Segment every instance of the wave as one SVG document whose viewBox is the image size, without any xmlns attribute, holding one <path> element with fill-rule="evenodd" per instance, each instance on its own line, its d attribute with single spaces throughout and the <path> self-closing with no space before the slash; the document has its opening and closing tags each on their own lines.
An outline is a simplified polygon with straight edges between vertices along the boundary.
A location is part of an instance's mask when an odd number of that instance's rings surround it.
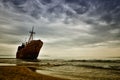
<svg viewBox="0 0 120 80">
<path fill-rule="evenodd" d="M 70 60 L 67 62 L 102 62 L 100 63 L 104 62 L 103 63 L 107 62 L 108 64 L 108 62 L 112 63 L 116 62 L 114 63 L 120 63 L 120 60 Z"/>
</svg>

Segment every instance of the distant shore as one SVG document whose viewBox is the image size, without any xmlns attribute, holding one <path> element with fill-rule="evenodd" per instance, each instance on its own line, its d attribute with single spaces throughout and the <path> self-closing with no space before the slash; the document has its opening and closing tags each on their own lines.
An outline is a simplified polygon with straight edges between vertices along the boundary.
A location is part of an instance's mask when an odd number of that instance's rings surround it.
<svg viewBox="0 0 120 80">
<path fill-rule="evenodd" d="M 67 80 L 69 79 L 65 79 L 51 76 L 47 75 L 45 75 L 34 72 L 28 68 L 23 66 L 0 66 L 0 80 Z"/>
</svg>

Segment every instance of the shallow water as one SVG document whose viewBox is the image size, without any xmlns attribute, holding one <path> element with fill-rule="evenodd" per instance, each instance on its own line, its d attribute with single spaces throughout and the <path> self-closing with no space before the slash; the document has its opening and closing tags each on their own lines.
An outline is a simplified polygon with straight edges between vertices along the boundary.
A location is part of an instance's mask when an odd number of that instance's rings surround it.
<svg viewBox="0 0 120 80">
<path fill-rule="evenodd" d="M 113 59 L 97 60 L 33 60 L 35 61 L 27 60 L 21 60 L 13 58 L 0 58 L 0 66 L 25 66 L 36 72 L 44 74 L 46 74 L 54 76 L 62 77 L 67 78 L 73 80 L 79 80 L 85 77 L 86 76 L 87 76 L 86 80 L 88 79 L 88 80 L 93 77 L 95 78 L 104 76 L 109 79 L 110 76 L 111 78 L 111 74 L 114 78 L 116 75 L 116 78 L 120 76 L 118 76 L 120 73 L 120 60 L 118 59 L 114 60 L 116 59 L 111 60 Z M 96 75 L 97 77 L 94 76 Z M 97 80 L 96 78 L 95 80 Z"/>
</svg>

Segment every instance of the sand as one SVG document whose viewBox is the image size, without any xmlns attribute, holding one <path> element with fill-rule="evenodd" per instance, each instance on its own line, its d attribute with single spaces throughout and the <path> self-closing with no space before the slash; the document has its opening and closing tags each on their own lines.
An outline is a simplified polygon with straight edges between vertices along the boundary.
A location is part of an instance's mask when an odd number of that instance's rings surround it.
<svg viewBox="0 0 120 80">
<path fill-rule="evenodd" d="M 0 66 L 0 80 L 67 80 L 69 79 L 64 79 L 60 78 L 47 75 L 39 74 L 35 72 L 34 72 L 28 68 L 23 66 Z"/>
<path fill-rule="evenodd" d="M 67 79 L 66 79 L 58 77 L 53 77 L 52 75 L 50 76 L 51 75 L 40 74 L 35 72 L 31 70 L 32 68 L 31 69 L 27 67 L 23 66 L 0 66 L 0 80 L 69 80 Z M 78 74 L 79 79 L 76 79 L 77 80 L 120 80 L 120 76 L 118 75 L 120 75 L 120 71 L 118 70 L 112 70 L 100 69 L 92 68 L 80 67 L 79 72 L 80 70 L 80 74 Z M 71 80 L 75 80 L 75 79 L 71 79 Z"/>
</svg>

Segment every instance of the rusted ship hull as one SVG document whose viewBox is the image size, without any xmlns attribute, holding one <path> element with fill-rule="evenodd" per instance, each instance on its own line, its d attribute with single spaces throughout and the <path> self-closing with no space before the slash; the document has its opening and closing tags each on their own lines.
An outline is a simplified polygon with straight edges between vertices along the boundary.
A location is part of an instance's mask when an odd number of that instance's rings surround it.
<svg viewBox="0 0 120 80">
<path fill-rule="evenodd" d="M 16 58 L 21 59 L 37 59 L 38 56 L 41 48 L 42 48 L 43 42 L 40 40 L 32 40 L 32 41 L 24 46 L 19 46 L 16 54 Z"/>
</svg>

